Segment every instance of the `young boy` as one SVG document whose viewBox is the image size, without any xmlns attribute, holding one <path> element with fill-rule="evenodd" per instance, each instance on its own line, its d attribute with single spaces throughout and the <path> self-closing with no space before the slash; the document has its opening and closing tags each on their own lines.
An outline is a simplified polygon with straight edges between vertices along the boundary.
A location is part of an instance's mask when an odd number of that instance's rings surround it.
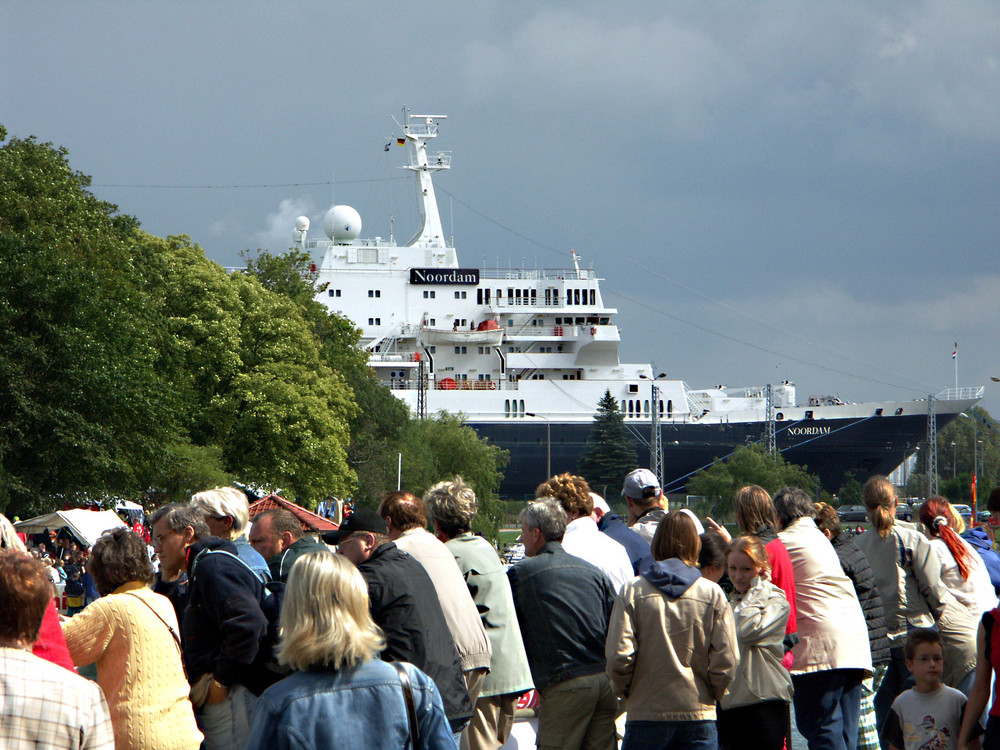
<svg viewBox="0 0 1000 750">
<path fill-rule="evenodd" d="M 882 737 L 892 750 L 955 750 L 967 698 L 959 691 L 942 684 L 943 657 L 940 633 L 932 630 L 923 629 L 914 631 L 908 636 L 904 646 L 906 665 L 915 680 L 914 687 L 901 693 L 895 700 L 882 728 Z M 969 743 L 969 749 L 978 750 L 980 743 L 978 736 Z"/>
</svg>

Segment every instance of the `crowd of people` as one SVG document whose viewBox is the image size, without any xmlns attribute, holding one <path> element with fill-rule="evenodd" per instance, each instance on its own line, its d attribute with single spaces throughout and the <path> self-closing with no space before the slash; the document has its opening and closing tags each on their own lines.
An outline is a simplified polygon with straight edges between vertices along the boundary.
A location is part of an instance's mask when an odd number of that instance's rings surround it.
<svg viewBox="0 0 1000 750">
<path fill-rule="evenodd" d="M 811 749 L 1000 748 L 1000 706 L 988 707 L 1000 664 L 1000 559 L 983 529 L 968 530 L 946 500 L 932 497 L 921 506 L 918 525 L 897 521 L 895 488 L 883 477 L 871 477 L 862 491 L 872 528 L 859 536 L 842 529 L 836 510 L 797 488 L 742 487 L 733 498 L 738 535 L 685 509 L 670 511 L 655 474 L 636 468 L 622 486 L 623 518 L 579 476 L 563 474 L 544 481 L 519 516 L 525 557 L 507 567 L 491 544 L 471 530 L 479 508 L 473 489 L 458 477 L 436 484 L 420 497 L 401 491 L 386 493 L 377 509 L 356 508 L 336 530 L 312 539 L 296 516 L 284 509 L 270 509 L 251 519 L 245 493 L 224 486 L 193 495 L 189 503 L 159 507 L 147 520 L 154 559 L 143 535 L 123 526 L 105 533 L 88 551 L 68 541 L 29 550 L 1 515 L 0 519 L 0 747 L 157 749 L 400 748 L 496 750 L 510 738 L 518 700 L 533 687 L 539 696 L 536 741 L 538 748 L 735 748 L 791 750 L 792 721 Z M 95 591 L 59 620 L 51 596 L 56 575 L 68 585 L 86 576 Z M 96 683 L 70 673 L 96 664 Z"/>
</svg>

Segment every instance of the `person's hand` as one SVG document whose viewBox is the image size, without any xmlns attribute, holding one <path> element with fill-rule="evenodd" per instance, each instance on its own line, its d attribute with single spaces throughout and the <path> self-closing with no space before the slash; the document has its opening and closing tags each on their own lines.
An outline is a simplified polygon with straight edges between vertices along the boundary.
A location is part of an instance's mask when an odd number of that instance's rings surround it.
<svg viewBox="0 0 1000 750">
<path fill-rule="evenodd" d="M 218 682 L 214 679 L 212 679 L 209 685 L 207 696 L 205 702 L 207 704 L 211 704 L 220 703 L 227 699 L 229 690 L 227 687 Z"/>
<path fill-rule="evenodd" d="M 723 526 L 718 523 L 712 518 L 709 516 L 706 521 L 711 530 L 720 534 L 728 544 L 732 541 L 732 537 L 729 531 Z"/>
</svg>

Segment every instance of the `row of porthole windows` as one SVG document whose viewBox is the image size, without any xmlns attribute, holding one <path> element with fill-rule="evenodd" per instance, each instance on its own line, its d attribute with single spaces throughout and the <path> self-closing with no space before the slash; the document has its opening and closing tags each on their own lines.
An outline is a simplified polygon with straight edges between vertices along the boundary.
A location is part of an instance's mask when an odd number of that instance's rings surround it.
<svg viewBox="0 0 1000 750">
<path fill-rule="evenodd" d="M 620 401 L 620 407 L 622 415 L 628 417 L 650 417 L 650 400 L 629 399 Z M 659 416 L 668 416 L 672 415 L 672 400 L 663 401 L 661 398 L 658 403 L 659 409 Z"/>
<path fill-rule="evenodd" d="M 525 416 L 525 404 L 524 400 L 510 399 L 505 399 L 505 417 L 509 418 L 513 417 L 517 418 Z"/>
</svg>

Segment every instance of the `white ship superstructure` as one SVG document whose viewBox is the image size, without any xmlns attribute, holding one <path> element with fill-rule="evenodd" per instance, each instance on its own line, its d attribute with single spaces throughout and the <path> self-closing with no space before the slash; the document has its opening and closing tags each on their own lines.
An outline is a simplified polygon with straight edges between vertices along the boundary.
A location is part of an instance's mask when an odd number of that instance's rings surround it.
<svg viewBox="0 0 1000 750">
<path fill-rule="evenodd" d="M 333 206 L 323 219 L 327 239 L 308 238 L 309 221 L 301 216 L 296 225 L 295 242 L 320 260 L 317 280 L 326 286 L 319 297 L 330 309 L 351 319 L 362 330 L 362 343 L 380 380 L 415 413 L 433 414 L 440 410 L 463 414 L 471 425 L 496 437 L 490 426 L 519 424 L 549 430 L 554 426 L 588 426 L 605 391 L 613 393 L 628 424 L 649 426 L 653 418 L 662 426 L 665 452 L 685 441 L 702 440 L 683 426 L 742 425 L 760 431 L 765 422 L 776 423 L 784 438 L 812 439 L 853 420 L 869 420 L 875 417 L 927 417 L 927 400 L 855 405 L 824 397 L 797 405 L 794 384 L 787 381 L 770 387 L 772 420 L 768 420 L 767 386 L 692 390 L 683 381 L 656 376 L 651 365 L 619 362 L 620 333 L 613 320 L 618 310 L 605 304 L 595 270 L 582 266 L 576 251 L 567 250 L 567 268 L 558 270 L 484 269 L 461 266 L 454 246 L 445 238 L 434 190 L 433 173 L 451 169 L 451 152 L 429 152 L 444 115 L 412 115 L 404 110 L 401 140 L 408 156 L 404 168 L 415 175 L 420 226 L 406 245 L 380 237 L 361 239 L 361 218 L 353 207 Z M 939 393 L 937 411 L 944 416 L 957 414 L 980 399 L 983 390 L 968 388 Z M 909 442 L 893 450 L 913 450 Z"/>
</svg>

